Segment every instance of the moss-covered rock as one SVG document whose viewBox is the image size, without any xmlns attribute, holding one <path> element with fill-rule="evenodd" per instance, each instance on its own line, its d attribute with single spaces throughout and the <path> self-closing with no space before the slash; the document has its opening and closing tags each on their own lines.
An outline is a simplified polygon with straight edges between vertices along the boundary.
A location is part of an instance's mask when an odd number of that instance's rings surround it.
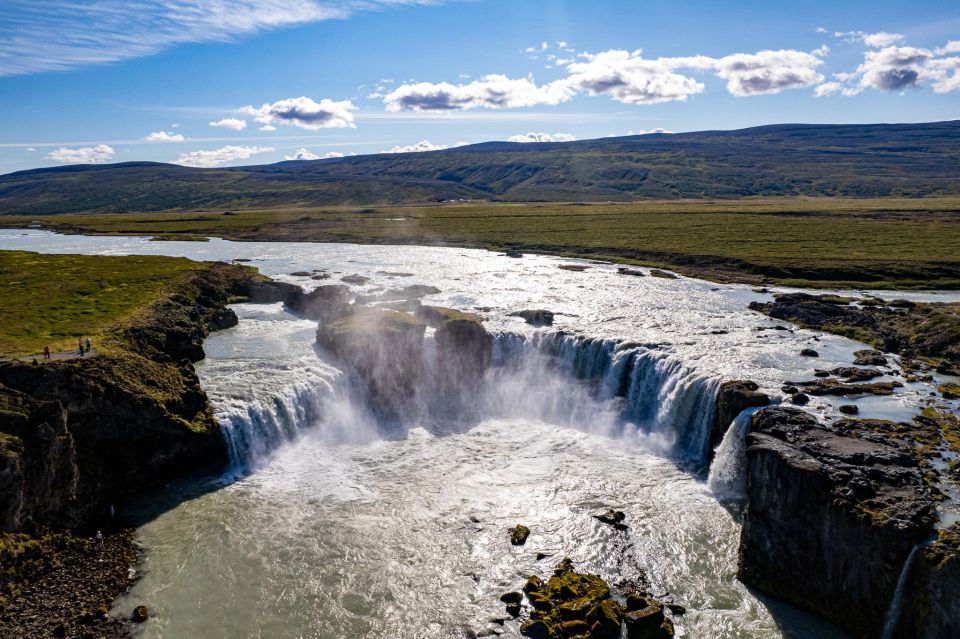
<svg viewBox="0 0 960 639">
<path fill-rule="evenodd" d="M 530 529 L 526 526 L 522 524 L 518 524 L 509 530 L 510 540 L 512 545 L 524 545 L 530 534 Z"/>
</svg>

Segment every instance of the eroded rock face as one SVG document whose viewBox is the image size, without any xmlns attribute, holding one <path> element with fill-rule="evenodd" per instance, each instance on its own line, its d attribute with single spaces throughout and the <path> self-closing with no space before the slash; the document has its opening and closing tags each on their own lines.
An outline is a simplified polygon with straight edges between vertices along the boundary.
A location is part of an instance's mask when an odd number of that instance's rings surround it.
<svg viewBox="0 0 960 639">
<path fill-rule="evenodd" d="M 766 394 L 758 391 L 759 386 L 755 382 L 746 380 L 733 380 L 724 382 L 719 387 L 715 409 L 715 414 L 711 431 L 709 454 L 712 455 L 714 450 L 721 442 L 727 429 L 739 413 L 748 408 L 768 406 L 770 399 Z"/>
<path fill-rule="evenodd" d="M 310 292 L 298 295 L 288 302 L 287 306 L 296 313 L 306 318 L 325 322 L 338 319 L 347 313 L 347 304 L 352 296 L 349 287 L 342 285 L 321 285 Z"/>
<path fill-rule="evenodd" d="M 858 637 L 878 637 L 903 564 L 913 547 L 929 534 L 934 520 L 934 503 L 910 443 L 859 431 L 855 419 L 836 429 L 820 424 L 812 415 L 793 407 L 771 407 L 756 412 L 748 438 L 747 503 L 741 535 L 738 577 L 746 584 L 828 618 Z"/>
<path fill-rule="evenodd" d="M 390 417 L 403 417 L 411 412 L 423 374 L 423 344 L 426 324 L 407 313 L 373 308 L 356 307 L 343 317 L 335 321 L 321 324 L 317 333 L 318 343 L 356 371 L 366 384 L 372 406 L 383 415 Z"/>
<path fill-rule="evenodd" d="M 436 383 L 447 393 L 459 396 L 464 394 L 475 395 L 491 362 L 493 342 L 493 338 L 487 331 L 477 315 L 447 308 L 431 306 L 419 306 L 415 315 L 436 330 L 434 337 L 436 344 L 436 368 L 439 374 Z"/>
</svg>

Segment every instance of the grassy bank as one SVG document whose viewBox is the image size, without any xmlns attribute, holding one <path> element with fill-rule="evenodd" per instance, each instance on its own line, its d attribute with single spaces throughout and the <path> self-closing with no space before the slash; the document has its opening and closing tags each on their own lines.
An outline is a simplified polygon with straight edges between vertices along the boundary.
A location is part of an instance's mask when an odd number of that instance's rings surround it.
<svg viewBox="0 0 960 639">
<path fill-rule="evenodd" d="M 317 241 L 398 244 L 439 244 L 500 249 L 508 248 L 672 268 L 687 274 L 715 280 L 807 286 L 960 289 L 960 198 L 895 199 L 759 198 L 738 200 L 676 200 L 621 204 L 527 204 L 485 203 L 359 208 L 292 208 L 231 211 L 66 215 L 39 218 L 4 216 L 3 225 L 21 227 L 35 225 L 64 232 L 188 237 L 206 234 L 238 240 Z"/>
<path fill-rule="evenodd" d="M 107 329 L 116 325 L 164 295 L 172 284 L 188 273 L 208 268 L 203 264 L 180 258 L 127 256 L 46 255 L 15 251 L 0 251 L 0 288 L 5 292 L 0 298 L 0 356 L 24 356 L 38 353 L 48 344 L 52 351 L 74 350 L 79 336 L 89 336 L 97 342 Z"/>
</svg>

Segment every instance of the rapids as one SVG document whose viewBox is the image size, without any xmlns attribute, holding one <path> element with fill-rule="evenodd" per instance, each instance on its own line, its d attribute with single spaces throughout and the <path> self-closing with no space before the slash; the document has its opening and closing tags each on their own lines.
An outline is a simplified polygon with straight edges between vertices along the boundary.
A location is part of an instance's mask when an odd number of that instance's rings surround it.
<svg viewBox="0 0 960 639">
<path fill-rule="evenodd" d="M 678 637 L 839 637 L 843 635 L 810 615 L 753 593 L 735 580 L 739 528 L 736 508 L 717 500 L 740 492 L 745 417 L 737 418 L 720 447 L 709 480 L 705 464 L 716 384 L 725 379 L 751 379 L 776 398 L 783 380 L 808 378 L 813 367 L 848 365 L 857 342 L 801 329 L 773 330 L 780 323 L 747 310 L 749 301 L 768 298 L 743 286 L 617 275 L 614 265 L 578 261 L 589 268 L 581 273 L 556 268 L 575 261 L 542 256 L 512 259 L 479 250 L 288 243 L 152 242 L 143 238 L 62 236 L 40 231 L 0 231 L 0 248 L 100 254 L 169 254 L 201 259 L 245 259 L 269 276 L 310 288 L 355 272 L 372 278 L 357 293 L 421 283 L 442 289 L 424 302 L 478 312 L 495 338 L 493 368 L 471 416 L 426 415 L 419 423 L 383 424 L 373 419 L 354 380 L 314 346 L 315 323 L 293 317 L 279 305 L 236 304 L 240 324 L 206 339 L 207 358 L 196 367 L 229 443 L 232 465 L 224 476 L 190 480 L 130 507 L 144 551 L 141 580 L 115 607 L 119 613 L 145 603 L 154 614 L 141 630 L 143 637 L 253 638 L 432 637 L 517 636 L 517 623 L 507 620 L 498 597 L 532 574 L 546 574 L 563 555 L 614 583 L 645 571 L 654 588 L 689 609 L 678 621 Z M 894 397 L 856 400 L 864 417 L 909 418 L 921 404 L 930 386 L 911 383 Z M 557 312 L 555 327 L 535 330 L 509 312 L 542 307 Z M 624 536 L 589 516 L 613 507 L 624 511 L 631 529 Z M 533 530 L 525 547 L 511 547 L 505 530 L 519 521 Z M 319 281 L 288 274 L 323 269 L 332 278 Z M 813 411 L 833 413 L 830 399 L 814 398 Z M 956 299 L 948 295 L 896 293 L 914 299 Z M 815 363 L 798 355 L 807 346 L 820 351 Z"/>
</svg>

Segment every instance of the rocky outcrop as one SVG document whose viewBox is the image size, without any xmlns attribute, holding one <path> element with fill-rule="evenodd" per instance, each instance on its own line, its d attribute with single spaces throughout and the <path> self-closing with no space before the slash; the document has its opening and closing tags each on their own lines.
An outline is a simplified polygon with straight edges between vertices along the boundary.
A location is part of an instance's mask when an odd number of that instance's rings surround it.
<svg viewBox="0 0 960 639">
<path fill-rule="evenodd" d="M 836 428 L 820 424 L 812 415 L 793 407 L 772 407 L 757 411 L 747 438 L 747 503 L 741 535 L 738 576 L 744 583 L 825 617 L 859 637 L 878 637 L 903 565 L 913 547 L 928 536 L 934 520 L 934 503 L 911 442 L 896 439 L 895 430 L 883 436 L 851 419 Z"/>
<path fill-rule="evenodd" d="M 237 265 L 215 264 L 187 273 L 168 295 L 140 311 L 104 339 L 98 357 L 33 364 L 14 361 L 0 364 L 0 482 L 4 487 L 0 502 L 0 532 L 71 528 L 87 525 L 130 496 L 187 473 L 226 461 L 223 439 L 191 362 L 203 357 L 202 340 L 210 331 L 236 324 L 237 318 L 225 305 L 236 296 L 244 294 L 255 273 Z"/>
<path fill-rule="evenodd" d="M 542 309 L 529 309 L 510 313 L 511 317 L 520 317 L 524 319 L 526 323 L 536 327 L 552 326 L 554 321 L 554 312 Z"/>
<path fill-rule="evenodd" d="M 748 408 L 767 406 L 770 402 L 769 396 L 759 391 L 759 386 L 755 382 L 747 380 L 734 380 L 723 382 L 718 389 L 713 422 L 710 438 L 709 455 L 712 455 L 715 448 L 719 445 L 732 422 L 742 411 Z"/>
<path fill-rule="evenodd" d="M 960 590 L 960 522 L 948 529 L 940 531 L 934 543 L 920 547 L 908 569 L 899 603 L 901 607 L 891 612 L 896 617 L 890 620 L 894 639 L 950 639 L 960 636 L 960 598 L 956 597 Z"/>
<path fill-rule="evenodd" d="M 408 416 L 413 409 L 423 374 L 423 344 L 426 324 L 407 313 L 374 308 L 356 307 L 339 320 L 319 325 L 317 336 L 318 343 L 355 370 L 366 384 L 371 405 L 382 415 L 393 418 Z"/>
<path fill-rule="evenodd" d="M 874 345 L 886 351 L 909 357 L 919 356 L 942 359 L 947 367 L 960 366 L 960 303 L 912 303 L 895 300 L 889 303 L 875 298 L 858 299 L 828 295 L 815 295 L 804 293 L 776 294 L 774 302 L 752 302 L 749 307 L 774 318 L 789 321 L 806 327 L 842 335 Z M 881 352 L 878 357 L 856 362 L 871 365 L 885 365 Z"/>
<path fill-rule="evenodd" d="M 323 322 L 334 320 L 344 316 L 348 312 L 346 307 L 352 296 L 349 287 L 342 285 L 322 285 L 307 293 L 301 293 L 286 303 L 289 309 L 301 316 Z"/>
<path fill-rule="evenodd" d="M 477 315 L 443 307 L 427 306 L 419 306 L 415 315 L 435 330 L 437 384 L 445 395 L 457 397 L 464 395 L 475 396 L 478 387 L 491 363 L 493 339 L 484 327 Z"/>
</svg>

